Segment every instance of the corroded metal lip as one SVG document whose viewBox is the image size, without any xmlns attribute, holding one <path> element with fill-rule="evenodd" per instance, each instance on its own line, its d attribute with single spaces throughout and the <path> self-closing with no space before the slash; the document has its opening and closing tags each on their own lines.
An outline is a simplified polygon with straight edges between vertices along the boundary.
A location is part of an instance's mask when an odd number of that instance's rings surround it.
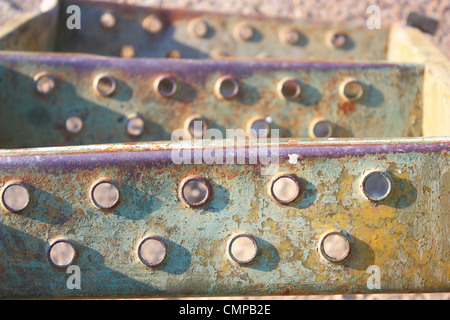
<svg viewBox="0 0 450 320">
<path fill-rule="evenodd" d="M 72 265 L 77 259 L 78 257 L 78 252 L 76 247 L 74 243 L 71 241 L 67 239 L 59 239 L 52 241 L 47 251 L 47 258 L 50 264 L 54 267 L 60 269 L 65 269 Z M 51 251 L 54 246 L 59 243 L 65 243 L 71 246 L 74 251 L 74 255 L 72 259 L 68 264 L 62 266 L 54 263 L 51 258 Z"/>
<path fill-rule="evenodd" d="M 191 207 L 199 207 L 204 205 L 212 198 L 213 194 L 213 190 L 211 184 L 206 178 L 198 176 L 192 175 L 193 176 L 189 176 L 182 180 L 180 184 L 179 191 L 178 190 L 179 197 L 184 203 Z M 206 195 L 201 201 L 197 202 L 192 202 L 188 200 L 185 196 L 184 191 L 184 189 L 188 183 L 194 181 L 196 181 L 202 183 L 206 188 Z"/>
<path fill-rule="evenodd" d="M 302 187 L 298 177 L 294 174 L 283 173 L 274 177 L 270 182 L 268 186 L 268 193 L 271 198 L 276 202 L 283 205 L 287 205 L 292 203 L 296 201 L 300 196 L 302 192 Z M 285 200 L 279 199 L 276 195 L 274 191 L 274 186 L 277 181 L 283 178 L 287 178 L 291 180 L 295 183 L 296 188 L 295 197 L 294 195 L 291 199 Z"/>
</svg>

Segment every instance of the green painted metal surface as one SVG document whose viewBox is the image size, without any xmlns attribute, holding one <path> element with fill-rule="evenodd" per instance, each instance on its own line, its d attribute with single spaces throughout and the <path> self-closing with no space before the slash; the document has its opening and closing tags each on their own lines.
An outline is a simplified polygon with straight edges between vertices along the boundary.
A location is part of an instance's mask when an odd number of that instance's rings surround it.
<svg viewBox="0 0 450 320">
<path fill-rule="evenodd" d="M 290 205 L 278 205 L 268 195 L 267 186 L 273 176 L 260 175 L 261 163 L 249 165 L 249 154 L 265 145 L 262 141 L 246 150 L 246 165 L 175 165 L 171 160 L 172 151 L 181 147 L 173 143 L 135 144 L 2 151 L 0 155 L 0 182 L 3 188 L 11 181 L 21 182 L 30 190 L 31 203 L 22 213 L 12 213 L 2 209 L 0 215 L 0 297 L 87 297 L 200 296 L 356 293 L 369 293 L 367 268 L 374 264 L 381 269 L 381 289 L 375 292 L 430 292 L 449 291 L 449 222 L 450 142 L 448 138 L 423 139 L 415 138 L 398 140 L 282 141 L 279 147 L 279 172 L 293 173 L 299 177 L 304 191 L 298 200 Z M 77 248 L 78 254 L 75 264 L 81 268 L 82 290 L 67 290 L 65 270 L 56 269 L 46 260 L 49 242 L 60 237 L 71 240 Z M 213 196 L 207 204 L 196 209 L 186 206 L 178 197 L 177 190 L 182 179 L 191 175 L 203 176 L 212 184 Z M 352 248 L 350 257 L 342 264 L 331 263 L 320 257 L 317 248 L 320 237 L 331 230 L 342 230 L 348 235 Z M 227 255 L 227 244 L 232 235 L 247 232 L 255 237 L 259 247 L 256 260 L 248 266 L 237 265 Z M 386 200 L 376 203 L 366 200 L 360 188 L 361 178 L 375 169 L 388 172 L 392 182 L 392 192 Z M 152 268 L 139 262 L 136 252 L 139 241 L 147 234 L 160 236 L 167 245 L 167 256 L 162 266 Z M 120 189 L 120 203 L 111 210 L 100 209 L 94 206 L 88 194 L 92 184 L 104 178 L 114 182 Z M 203 152 L 213 149 L 219 152 L 218 142 L 203 141 Z"/>
<path fill-rule="evenodd" d="M 217 129 L 224 137 L 227 129 L 248 129 L 249 122 L 256 117 L 266 119 L 271 129 L 278 129 L 281 137 L 308 137 L 311 124 L 315 119 L 324 118 L 331 123 L 334 137 L 390 137 L 422 135 L 422 99 L 423 67 L 418 65 L 402 65 L 366 63 L 297 62 L 273 61 L 217 61 L 131 60 L 79 57 L 3 54 L 0 58 L 0 75 L 4 90 L 0 90 L 2 105 L 0 112 L 0 146 L 6 148 L 90 144 L 133 141 L 170 140 L 173 130 L 185 128 L 185 121 L 191 116 L 200 115 L 206 120 L 207 127 Z M 239 95 L 233 100 L 219 99 L 215 93 L 216 82 L 222 75 L 232 75 L 239 83 Z M 345 101 L 339 94 L 340 87 L 346 78 L 355 78 L 363 84 L 364 97 L 358 102 Z M 176 78 L 177 90 L 172 98 L 162 98 L 155 92 L 154 83 L 160 74 L 167 74 Z M 301 87 L 301 96 L 297 99 L 290 101 L 279 96 L 278 83 L 287 77 L 295 79 Z M 108 97 L 101 96 L 94 90 L 94 79 L 101 74 L 111 75 L 116 81 L 116 92 Z M 55 89 L 48 96 L 36 93 L 34 77 L 41 72 L 55 77 Z M 130 137 L 126 131 L 127 117 L 136 113 L 143 117 L 146 128 L 139 138 Z M 83 119 L 83 130 L 76 135 L 66 132 L 65 119 L 74 113 Z"/>
<path fill-rule="evenodd" d="M 123 45 L 133 45 L 136 57 L 149 57 L 158 58 L 170 56 L 170 52 L 177 51 L 182 58 L 194 59 L 216 57 L 227 55 L 235 57 L 271 57 L 296 59 L 303 58 L 346 60 L 379 60 L 386 59 L 387 44 L 389 29 L 369 30 L 366 25 L 318 24 L 282 19 L 221 14 L 212 12 L 202 12 L 190 10 L 153 8 L 92 1 L 62 1 L 61 6 L 56 51 L 65 52 L 90 53 L 111 56 L 119 56 Z M 68 16 L 66 8 L 75 4 L 81 8 L 82 21 L 80 30 L 70 30 L 65 27 Z M 346 44 L 338 49 L 330 47 L 327 43 L 329 32 L 335 30 L 346 34 Z M 163 24 L 160 32 L 152 34 L 142 27 L 143 20 L 150 15 L 158 17 Z M 235 40 L 236 26 L 243 23 L 253 27 L 253 37 L 248 41 Z M 279 40 L 284 28 L 294 28 L 299 34 L 297 43 L 290 46 Z M 204 37 L 192 36 L 189 31 L 192 20 L 207 23 L 207 32 Z M 113 15 L 116 22 L 113 28 L 104 28 L 101 23 L 101 17 L 106 12 Z"/>
<path fill-rule="evenodd" d="M 92 1 L 61 1 L 52 3 L 43 14 L 27 17 L 0 29 L 1 50 L 43 51 L 48 53 L 0 53 L 0 148 L 51 147 L 0 151 L 0 298 L 143 297 L 384 293 L 399 292 L 443 292 L 449 290 L 450 138 L 418 138 L 422 135 L 446 135 L 448 61 L 420 33 L 398 26 L 369 31 L 365 25 L 310 24 L 289 20 L 108 4 Z M 247 129 L 250 119 L 266 119 L 270 129 L 280 129 L 281 143 L 251 140 L 242 146 L 226 148 L 223 140 L 196 142 L 193 148 L 182 153 L 191 163 L 175 164 L 173 156 L 193 142 L 144 142 L 154 140 L 170 140 L 173 130 L 185 127 L 187 118 L 200 115 L 211 128 L 225 136 L 226 129 Z M 81 290 L 69 290 L 65 268 L 57 268 L 49 262 L 49 245 L 62 238 L 72 242 L 77 251 L 75 263 L 81 270 Z M 350 255 L 340 264 L 326 260 L 318 247 L 325 234 L 339 230 L 350 244 Z M 254 262 L 240 265 L 229 256 L 229 241 L 237 234 L 251 234 L 259 247 Z M 165 243 L 167 255 L 162 264 L 152 268 L 142 263 L 137 252 L 141 240 L 156 235 Z M 281 173 L 296 177 L 301 195 L 288 205 L 276 203 L 271 184 Z M 181 194 L 187 177 L 209 180 L 209 198 L 205 205 L 190 208 Z M 380 172 L 390 181 L 388 198 L 377 202 L 366 197 L 361 187 L 372 172 Z M 110 181 L 121 194 L 111 209 L 101 209 L 93 198 L 95 186 L 102 181 Z M 27 188 L 30 202 L 17 213 L 4 200 L 11 185 Z M 233 99 L 217 98 L 217 79 L 231 75 L 239 84 L 239 94 Z M 325 118 L 332 125 L 332 139 L 300 140 L 310 134 L 312 122 Z M 365 92 L 358 102 L 345 101 L 341 92 L 342 83 L 349 79 L 359 80 Z M 301 96 L 291 101 L 280 97 L 279 82 L 292 77 L 301 87 Z M 98 75 L 111 75 L 117 84 L 112 95 L 99 96 L 93 85 Z M 156 93 L 155 83 L 162 74 L 176 79 L 177 91 L 169 98 Z M 74 3 L 82 9 L 82 30 L 67 30 L 68 7 Z M 130 115 L 139 115 L 146 125 L 142 134 L 134 138 L 125 130 Z M 44 74 L 54 79 L 54 90 L 48 95 L 37 92 L 36 77 Z M 84 122 L 81 132 L 69 134 L 64 123 L 74 114 Z M 161 20 L 161 31 L 151 34 L 142 25 L 149 14 Z M 382 277 L 379 290 L 368 287 L 371 265 L 379 268 Z M 344 47 L 334 48 L 327 42 L 333 29 L 346 35 Z M 245 22 L 254 34 L 249 41 L 236 40 L 237 28 Z M 263 164 L 264 157 L 254 158 L 266 146 L 279 165 L 272 167 Z M 300 39 L 292 46 L 282 39 L 285 28 L 295 28 Z M 204 38 L 192 36 L 192 24 L 200 21 L 208 25 Z M 110 29 L 100 23 L 105 12 L 116 21 Z M 118 59 L 120 54 L 141 58 L 181 57 L 190 59 Z M 231 155 L 236 163 L 221 163 L 222 158 Z M 256 60 L 222 59 L 226 56 Z M 82 55 L 87 53 L 111 57 Z M 374 138 L 362 140 L 347 137 Z M 137 143 L 108 144 L 133 141 Z"/>
</svg>

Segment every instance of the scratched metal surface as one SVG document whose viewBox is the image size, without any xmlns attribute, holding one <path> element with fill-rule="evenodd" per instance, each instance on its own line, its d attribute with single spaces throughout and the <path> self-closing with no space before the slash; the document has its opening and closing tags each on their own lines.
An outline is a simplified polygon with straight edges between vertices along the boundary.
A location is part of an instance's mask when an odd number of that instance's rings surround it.
<svg viewBox="0 0 450 320">
<path fill-rule="evenodd" d="M 170 159 L 171 151 L 181 147 L 168 143 L 152 143 L 16 150 L 3 150 L 0 154 L 0 183 L 4 185 L 10 181 L 21 181 L 31 190 L 32 204 L 21 214 L 8 213 L 3 207 L 0 216 L 0 297 L 126 297 L 251 295 L 340 294 L 372 293 L 366 286 L 368 265 L 378 265 L 381 269 L 381 292 L 444 292 L 449 290 L 450 264 L 449 258 L 450 142 L 448 138 L 415 139 L 318 141 L 297 140 L 283 141 L 280 145 L 280 172 L 296 173 L 301 179 L 304 193 L 297 202 L 289 206 L 276 205 L 267 194 L 266 187 L 272 176 L 260 176 L 261 165 L 174 165 Z M 59 237 L 65 237 L 76 243 L 79 253 L 76 263 L 82 271 L 82 291 L 66 290 L 66 273 L 53 267 L 47 262 L 46 251 L 49 241 Z M 317 251 L 318 240 L 326 231 L 343 229 L 351 238 L 352 250 L 350 258 L 344 264 L 332 264 L 321 259 Z M 178 198 L 177 189 L 181 179 L 192 174 L 204 176 L 212 183 L 214 196 L 208 204 L 198 209 L 187 208 Z M 226 244 L 230 236 L 240 232 L 248 232 L 256 237 L 260 247 L 257 261 L 246 267 L 237 266 L 226 256 Z M 387 170 L 393 179 L 393 191 L 387 200 L 376 205 L 366 200 L 359 189 L 361 177 L 371 169 Z M 162 267 L 152 269 L 141 264 L 136 255 L 136 245 L 146 233 L 158 234 L 168 244 L 168 255 Z M 89 200 L 89 187 L 100 178 L 109 178 L 118 185 L 121 193 L 121 203 L 113 210 L 99 210 Z M 204 141 L 204 150 L 221 150 L 214 142 Z M 246 159 L 252 150 L 247 148 Z"/>
<path fill-rule="evenodd" d="M 204 60 L 200 61 L 189 60 L 185 61 L 141 59 L 109 59 L 95 57 L 54 55 L 0 54 L 0 76 L 2 83 L 0 117 L 0 146 L 4 148 L 91 144 L 133 141 L 126 131 L 127 116 L 134 113 L 142 115 L 146 122 L 146 130 L 138 141 L 152 141 L 170 140 L 173 130 L 184 127 L 185 120 L 196 114 L 202 115 L 208 122 L 208 127 L 218 129 L 225 137 L 225 129 L 246 129 L 248 121 L 256 116 L 272 118 L 271 129 L 280 129 L 280 137 L 307 137 L 310 124 L 315 118 L 325 118 L 333 124 L 333 137 L 393 137 L 422 135 L 422 106 L 423 66 L 398 64 L 265 61 Z M 231 101 L 218 99 L 214 93 L 215 82 L 222 75 L 233 75 L 239 80 L 241 89 L 237 98 Z M 360 102 L 350 104 L 339 97 L 339 86 L 348 76 L 362 81 L 366 94 Z M 159 97 L 153 89 L 153 82 L 158 74 L 171 74 L 177 79 L 178 89 L 174 97 L 170 99 Z M 303 90 L 300 100 L 286 101 L 277 95 L 277 83 L 285 77 L 294 77 L 300 84 Z M 110 97 L 100 97 L 93 88 L 94 77 L 102 73 L 111 74 L 117 81 L 116 93 Z M 43 71 L 56 78 L 56 88 L 50 95 L 44 96 L 36 93 L 33 81 L 34 76 Z M 77 136 L 66 133 L 64 124 L 67 116 L 74 113 L 79 114 L 84 120 L 83 130 Z"/>
<path fill-rule="evenodd" d="M 58 35 L 55 45 L 55 51 L 97 54 L 109 56 L 119 56 L 122 45 L 133 45 L 137 57 L 166 57 L 169 50 L 177 50 L 183 58 L 210 58 L 213 51 L 222 51 L 233 57 L 267 57 L 303 59 L 308 58 L 342 60 L 386 60 L 389 27 L 378 30 L 368 30 L 365 23 L 351 23 L 344 25 L 336 23 L 311 24 L 301 20 L 266 18 L 260 16 L 228 15 L 223 13 L 181 9 L 164 9 L 156 7 L 138 6 L 116 3 L 107 3 L 99 1 L 70 1 L 61 1 Z M 67 7 L 74 3 L 81 8 L 82 21 L 80 30 L 69 30 L 66 26 L 67 16 Z M 142 29 L 142 22 L 146 16 L 154 13 L 162 19 L 164 27 L 160 33 L 153 35 Z M 325 41 L 328 32 L 334 28 L 347 34 L 348 40 L 345 46 L 339 49 L 330 48 Z M 234 39 L 233 32 L 236 24 L 246 22 L 253 26 L 255 33 L 251 41 L 241 42 Z M 188 31 L 188 24 L 194 18 L 202 18 L 209 26 L 209 30 L 204 38 L 191 37 Z M 279 34 L 282 29 L 292 25 L 302 34 L 296 45 L 285 45 L 279 42 Z M 116 26 L 108 31 L 101 26 L 100 19 L 104 12 L 111 12 L 116 18 Z"/>
</svg>

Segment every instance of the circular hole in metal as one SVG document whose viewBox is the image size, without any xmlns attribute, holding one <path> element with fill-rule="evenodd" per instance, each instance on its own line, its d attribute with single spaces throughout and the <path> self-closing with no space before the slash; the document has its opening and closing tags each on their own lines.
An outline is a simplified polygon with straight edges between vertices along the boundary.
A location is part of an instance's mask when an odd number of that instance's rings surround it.
<svg viewBox="0 0 450 320">
<path fill-rule="evenodd" d="M 29 205 L 30 201 L 30 195 L 28 190 L 23 184 L 19 183 L 14 183 L 9 185 L 4 188 L 2 196 L 2 203 L 6 209 L 12 212 L 19 212 L 25 209 Z"/>
<path fill-rule="evenodd" d="M 94 87 L 97 93 L 102 96 L 110 96 L 115 92 L 116 88 L 116 83 L 115 79 L 111 76 L 107 75 L 99 75 L 94 82 Z"/>
<path fill-rule="evenodd" d="M 234 36 L 237 41 L 250 41 L 253 37 L 255 33 L 254 28 L 250 25 L 244 22 L 245 23 L 239 23 L 235 28 L 233 34 Z"/>
<path fill-rule="evenodd" d="M 66 240 L 58 240 L 53 243 L 50 247 L 48 251 L 48 258 L 50 263 L 55 267 L 64 269 L 72 265 L 76 258 L 76 247 L 70 241 Z"/>
<path fill-rule="evenodd" d="M 104 29 L 112 29 L 116 24 L 116 19 L 114 15 L 111 13 L 107 12 L 103 14 L 100 19 L 101 24 Z"/>
<path fill-rule="evenodd" d="M 158 17 L 154 15 L 149 15 L 143 20 L 142 25 L 143 29 L 149 32 L 150 33 L 155 34 L 160 33 L 164 26 L 162 20 Z"/>
<path fill-rule="evenodd" d="M 300 40 L 301 34 L 300 36 L 300 32 L 296 29 L 292 27 L 287 27 L 280 31 L 280 42 L 286 45 L 293 45 L 297 44 Z"/>
<path fill-rule="evenodd" d="M 217 94 L 219 98 L 226 99 L 231 99 L 236 98 L 239 92 L 239 84 L 237 80 L 232 77 L 228 76 L 224 76 L 226 77 L 222 77 L 217 81 L 216 86 L 216 94 Z"/>
<path fill-rule="evenodd" d="M 170 98 L 174 96 L 176 92 L 177 88 L 177 84 L 175 78 L 171 76 L 167 75 L 162 75 L 157 78 L 154 85 L 155 89 L 155 90 L 161 97 L 166 98 Z"/>
<path fill-rule="evenodd" d="M 270 187 L 270 194 L 273 199 L 277 202 L 281 204 L 289 204 L 297 200 L 301 193 L 301 185 L 299 179 L 294 175 L 284 174 L 276 177 L 272 180 Z"/>
<path fill-rule="evenodd" d="M 363 191 L 367 198 L 373 201 L 382 201 L 388 197 L 392 190 L 392 183 L 390 179 L 385 172 L 372 172 L 365 177 L 363 181 Z"/>
<path fill-rule="evenodd" d="M 83 126 L 83 119 L 78 115 L 70 115 L 66 118 L 65 123 L 65 127 L 67 132 L 71 134 L 77 134 L 82 130 Z"/>
<path fill-rule="evenodd" d="M 48 74 L 43 73 L 35 76 L 35 86 L 36 92 L 42 95 L 47 95 L 54 91 L 55 87 L 55 81 L 54 77 Z"/>
<path fill-rule="evenodd" d="M 180 192 L 180 196 L 183 201 L 188 205 L 192 207 L 198 207 L 204 205 L 209 199 L 212 193 L 212 188 L 208 180 L 204 178 L 200 177 L 190 177 L 186 179 L 181 183 Z"/>
<path fill-rule="evenodd" d="M 257 243 L 253 236 L 246 234 L 242 234 L 244 235 L 239 235 L 234 237 L 230 242 L 229 247 L 229 254 L 232 259 L 236 262 L 240 264 L 247 264 L 253 261 L 257 254 L 258 248 Z"/>
<path fill-rule="evenodd" d="M 125 58 L 131 58 L 135 57 L 135 50 L 133 46 L 131 45 L 123 45 L 120 50 L 120 57 Z"/>
<path fill-rule="evenodd" d="M 320 250 L 324 258 L 332 262 L 341 262 L 345 260 L 349 256 L 350 252 L 350 244 L 348 240 L 342 233 L 338 232 L 333 232 L 324 236 L 320 242 Z"/>
<path fill-rule="evenodd" d="M 207 123 L 205 119 L 204 119 L 200 116 L 194 116 L 189 118 L 188 118 L 186 122 L 186 128 L 189 132 L 191 136 L 195 138 L 200 139 L 204 136 L 203 135 L 207 129 Z"/>
<path fill-rule="evenodd" d="M 207 23 L 204 21 L 200 19 L 194 19 L 189 23 L 188 28 L 189 34 L 193 37 L 202 38 L 206 36 L 209 28 Z"/>
<path fill-rule="evenodd" d="M 151 267 L 155 267 L 159 265 L 163 262 L 165 258 L 167 253 L 167 249 L 165 244 L 160 238 L 156 237 L 148 237 L 141 242 L 139 246 L 138 253 L 139 258 L 143 264 Z"/>
<path fill-rule="evenodd" d="M 328 35 L 328 40 L 327 40 L 330 46 L 336 48 L 340 48 L 344 47 L 347 41 L 347 37 L 345 33 L 338 31 L 331 31 Z"/>
<path fill-rule="evenodd" d="M 293 100 L 299 98 L 299 97 L 301 93 L 301 87 L 299 83 L 296 80 L 292 79 L 284 79 L 286 80 L 282 80 L 279 84 L 279 91 L 282 97 L 288 100 Z"/>
<path fill-rule="evenodd" d="M 345 82 L 344 81 L 342 92 L 343 97 L 347 100 L 353 102 L 355 102 L 361 99 L 364 93 L 364 89 L 362 84 L 359 81 L 355 80 L 350 80 Z"/>
<path fill-rule="evenodd" d="M 177 50 L 173 49 L 168 51 L 167 50 L 166 57 L 167 58 L 176 59 L 180 59 L 182 57 L 180 52 Z"/>
<path fill-rule="evenodd" d="M 267 123 L 265 119 L 255 119 L 250 122 L 250 133 L 253 138 L 261 139 L 266 138 L 269 136 L 270 128 L 269 124 Z"/>
<path fill-rule="evenodd" d="M 332 127 L 329 121 L 325 120 L 315 120 L 317 121 L 313 121 L 313 122 L 310 129 L 311 133 L 311 136 L 315 138 L 326 138 L 331 137 L 332 133 Z"/>
<path fill-rule="evenodd" d="M 119 188 L 113 183 L 109 181 L 101 181 L 94 185 L 91 192 L 91 197 L 94 204 L 98 207 L 104 209 L 110 209 L 117 205 L 120 199 L 120 195 Z"/>
<path fill-rule="evenodd" d="M 126 129 L 128 134 L 133 137 L 140 137 L 143 133 L 145 129 L 145 123 L 144 119 L 140 116 L 136 115 L 132 116 L 130 116 L 127 120 L 126 125 Z"/>
</svg>

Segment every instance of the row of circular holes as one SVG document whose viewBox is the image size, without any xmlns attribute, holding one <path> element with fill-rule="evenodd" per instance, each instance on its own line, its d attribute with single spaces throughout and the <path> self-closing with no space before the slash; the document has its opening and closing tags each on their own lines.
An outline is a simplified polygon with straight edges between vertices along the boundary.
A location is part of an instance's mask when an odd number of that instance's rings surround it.
<svg viewBox="0 0 450 320">
<path fill-rule="evenodd" d="M 339 231 L 331 231 L 322 236 L 319 242 L 319 252 L 323 258 L 334 263 L 340 263 L 346 260 L 350 256 L 351 248 L 350 242 L 345 234 Z M 238 234 L 229 241 L 227 251 L 228 255 L 232 260 L 240 265 L 247 265 L 255 261 L 258 255 L 259 249 L 257 240 L 251 234 Z M 140 241 L 137 251 L 137 255 L 140 261 L 145 265 L 151 267 L 156 267 L 161 265 L 164 261 L 167 255 L 167 247 L 162 238 L 157 236 L 149 236 Z M 46 254 L 51 265 L 57 268 L 63 269 L 67 268 L 75 262 L 77 258 L 77 250 L 75 245 L 72 241 L 65 239 L 59 239 L 52 242 Z"/>
<path fill-rule="evenodd" d="M 180 184 L 178 193 L 181 200 L 190 207 L 200 207 L 206 204 L 213 196 L 213 190 L 211 184 L 206 178 L 198 176 L 189 176 L 183 180 Z M 303 192 L 300 180 L 295 174 L 279 174 L 273 178 L 269 184 L 268 191 L 269 196 L 276 202 L 283 205 L 293 204 L 299 198 Z M 369 200 L 377 202 L 386 199 L 392 191 L 392 182 L 387 172 L 374 171 L 364 176 L 361 187 L 364 194 Z M 26 186 L 19 182 L 13 182 L 6 185 L 3 189 L 1 197 L 3 206 L 9 211 L 18 213 L 26 209 L 31 204 L 31 196 Z M 107 180 L 100 180 L 93 185 L 90 192 L 90 196 L 94 205 L 102 209 L 112 209 L 117 206 L 120 200 L 120 194 L 119 187 L 111 181 Z"/>
<path fill-rule="evenodd" d="M 238 96 L 240 89 L 239 80 L 232 76 L 227 75 L 219 78 L 216 82 L 214 89 L 215 94 L 219 99 L 232 100 Z M 357 102 L 364 96 L 364 88 L 361 82 L 353 78 L 349 78 L 344 80 L 339 89 L 340 96 L 345 100 L 349 102 Z M 175 94 L 177 90 L 177 82 L 175 78 L 170 75 L 163 74 L 158 76 L 154 82 L 154 89 L 162 98 L 172 98 Z M 277 90 L 280 97 L 287 100 L 295 100 L 301 97 L 302 89 L 298 81 L 293 78 L 284 78 L 278 83 Z M 103 74 L 96 77 L 93 85 L 96 92 L 101 96 L 106 97 L 111 96 L 115 93 L 117 85 L 115 79 L 110 75 Z M 54 76 L 46 73 L 39 73 L 34 78 L 36 91 L 42 95 L 49 95 L 56 87 Z"/>
<path fill-rule="evenodd" d="M 239 94 L 239 83 L 234 77 L 228 76 L 223 76 L 216 81 L 215 92 L 218 98 L 231 100 Z M 357 102 L 363 97 L 364 93 L 363 85 L 358 81 L 350 77 L 342 83 L 340 89 L 341 96 L 346 100 L 352 102 Z M 278 83 L 278 91 L 279 95 L 287 100 L 294 100 L 299 98 L 301 94 L 301 86 L 295 79 L 289 78 L 285 78 Z M 161 75 L 155 80 L 154 87 L 155 91 L 162 97 L 167 98 L 173 97 L 177 88 L 176 80 L 172 76 L 166 75 Z M 102 96 L 110 96 L 116 91 L 116 83 L 113 77 L 108 75 L 99 75 L 94 82 L 94 87 L 97 93 Z M 314 120 L 311 124 L 309 132 L 311 137 L 320 137 L 324 138 L 332 136 L 332 125 L 326 120 L 321 118 Z M 43 73 L 35 75 L 35 87 L 38 93 L 45 95 L 49 94 L 55 89 L 55 81 L 53 76 Z M 268 136 L 270 127 L 266 120 L 261 118 L 254 118 L 249 123 L 248 128 L 251 136 L 258 138 L 264 138 Z M 143 133 L 144 127 L 144 120 L 139 116 L 133 115 L 128 118 L 126 128 L 130 136 L 134 137 L 138 137 Z M 67 117 L 66 122 L 66 129 L 69 133 L 76 134 L 80 132 L 83 126 L 83 119 L 78 115 L 74 114 Z M 199 136 L 192 131 L 193 123 L 194 120 L 202 121 L 204 132 L 207 128 L 207 123 L 201 116 L 196 115 L 188 119 L 186 124 L 186 128 L 192 136 Z"/>
<path fill-rule="evenodd" d="M 233 31 L 233 37 L 240 42 L 247 42 L 253 40 L 256 32 L 253 26 L 246 22 L 242 22 L 237 24 Z M 287 45 L 295 45 L 299 43 L 302 37 L 300 31 L 290 25 L 282 29 L 279 34 L 279 39 L 282 44 Z M 191 20 L 188 26 L 188 33 L 195 38 L 202 38 L 206 37 L 210 28 L 207 22 L 199 18 Z M 348 39 L 346 34 L 338 30 L 332 30 L 327 33 L 325 41 L 330 48 L 343 48 L 346 44 Z M 149 15 L 143 20 L 142 25 L 143 29 L 152 34 L 158 34 L 163 30 L 164 25 L 161 19 L 155 15 Z M 113 29 L 116 24 L 116 19 L 113 14 L 106 12 L 101 17 L 100 22 L 104 29 L 109 30 Z M 127 58 L 131 58 L 135 56 L 135 51 L 132 45 L 123 45 L 120 51 L 120 56 Z M 210 54 L 214 57 L 225 57 L 230 54 L 221 50 L 215 50 Z M 167 53 L 167 57 L 177 58 L 181 58 L 181 53 L 176 50 L 171 50 Z"/>
<path fill-rule="evenodd" d="M 192 207 L 199 207 L 205 204 L 212 196 L 212 187 L 208 180 L 202 177 L 193 176 L 184 179 L 180 185 L 179 194 L 183 202 Z M 273 178 L 268 189 L 269 194 L 273 200 L 280 204 L 289 204 L 297 200 L 302 192 L 301 183 L 295 175 L 289 174 L 281 174 Z M 350 244 L 345 235 L 339 232 L 332 232 L 325 235 L 320 242 L 320 252 L 324 258 L 332 262 L 342 262 L 347 258 L 350 252 Z M 362 189 L 367 198 L 373 201 L 381 201 L 387 198 L 393 189 L 391 180 L 386 172 L 371 172 L 363 178 Z M 257 254 L 257 242 L 251 235 L 243 234 L 235 237 L 230 241 L 228 253 L 233 260 L 240 264 L 246 264 L 252 262 Z M 2 204 L 8 211 L 19 212 L 28 207 L 31 201 L 29 191 L 23 184 L 15 182 L 7 185 L 2 192 Z M 154 267 L 162 263 L 166 255 L 167 250 L 163 240 L 158 237 L 148 237 L 139 244 L 138 255 L 143 264 Z M 112 182 L 105 180 L 95 183 L 91 190 L 91 199 L 96 206 L 103 209 L 111 209 L 119 203 L 120 197 L 119 188 Z M 58 240 L 51 245 L 48 254 L 49 260 L 54 267 L 65 268 L 74 262 L 76 255 L 76 248 L 69 240 Z M 243 247 L 251 247 L 251 250 L 244 250 Z"/>
<path fill-rule="evenodd" d="M 256 138 L 263 139 L 269 137 L 270 131 L 270 125 L 268 122 L 267 118 L 254 117 L 247 123 L 247 134 L 252 138 Z M 186 138 L 192 137 L 198 139 L 202 139 L 203 135 L 208 127 L 207 121 L 199 115 L 195 115 L 188 118 L 185 122 Z M 309 127 L 309 135 L 313 138 L 327 138 L 332 136 L 333 128 L 331 123 L 327 120 L 323 118 L 317 118 L 312 121 Z M 144 133 L 145 127 L 145 120 L 141 115 L 133 114 L 127 117 L 125 128 L 129 136 L 133 138 L 139 138 Z M 71 113 L 66 117 L 65 124 L 66 131 L 71 134 L 79 134 L 84 126 L 82 117 L 79 114 Z"/>
</svg>

